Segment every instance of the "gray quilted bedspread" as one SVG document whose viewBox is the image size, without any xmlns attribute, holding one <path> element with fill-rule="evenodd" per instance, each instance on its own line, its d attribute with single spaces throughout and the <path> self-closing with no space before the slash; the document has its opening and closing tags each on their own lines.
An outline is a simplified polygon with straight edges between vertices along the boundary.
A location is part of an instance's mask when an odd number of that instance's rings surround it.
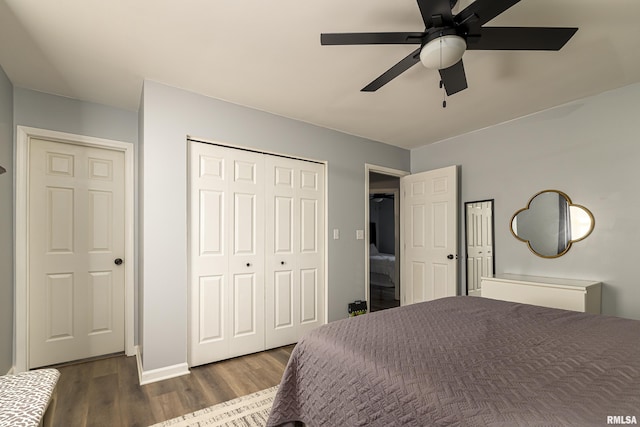
<svg viewBox="0 0 640 427">
<path fill-rule="evenodd" d="M 605 426 L 609 416 L 635 416 L 640 423 L 640 321 L 580 313 L 473 297 L 451 297 L 333 322 L 311 331 L 295 347 L 283 377 L 268 423 L 271 427 L 298 420 L 309 426 L 485 426 Z"/>
</svg>

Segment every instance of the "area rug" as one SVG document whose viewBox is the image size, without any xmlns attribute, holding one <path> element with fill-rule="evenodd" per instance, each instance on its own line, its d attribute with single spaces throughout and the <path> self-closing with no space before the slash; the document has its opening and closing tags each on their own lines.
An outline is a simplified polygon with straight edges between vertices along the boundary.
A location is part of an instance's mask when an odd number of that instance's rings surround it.
<svg viewBox="0 0 640 427">
<path fill-rule="evenodd" d="M 156 424 L 150 427 L 185 427 L 216 426 L 233 426 L 252 427 L 257 426 L 261 427 L 265 426 L 278 388 L 277 386 L 244 396 L 206 408 L 198 411 Z"/>
</svg>

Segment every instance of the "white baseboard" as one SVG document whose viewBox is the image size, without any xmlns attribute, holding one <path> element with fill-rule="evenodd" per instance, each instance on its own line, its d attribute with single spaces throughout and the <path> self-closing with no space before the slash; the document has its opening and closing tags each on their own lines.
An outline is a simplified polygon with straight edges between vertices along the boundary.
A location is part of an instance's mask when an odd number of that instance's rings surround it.
<svg viewBox="0 0 640 427">
<path fill-rule="evenodd" d="M 6 374 L 7 375 L 13 375 L 16 371 L 15 366 L 12 366 Z"/>
<path fill-rule="evenodd" d="M 139 381 L 140 385 L 144 385 L 180 376 L 190 374 L 187 362 L 170 366 L 147 371 L 144 371 L 142 365 L 142 359 L 139 346 L 136 346 L 136 356 L 138 369 Z"/>
</svg>

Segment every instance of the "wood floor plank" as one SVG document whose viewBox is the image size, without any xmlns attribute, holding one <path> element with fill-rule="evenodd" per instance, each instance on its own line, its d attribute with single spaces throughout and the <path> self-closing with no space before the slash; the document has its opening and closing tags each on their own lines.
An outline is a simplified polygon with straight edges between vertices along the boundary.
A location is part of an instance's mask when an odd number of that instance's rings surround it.
<svg viewBox="0 0 640 427">
<path fill-rule="evenodd" d="M 236 394 L 229 385 L 218 373 L 216 369 L 213 369 L 208 365 L 204 367 L 193 368 L 192 373 L 210 398 L 210 402 L 215 402 L 212 404 L 220 403 L 232 399 Z"/>
<path fill-rule="evenodd" d="M 118 394 L 112 392 L 118 389 L 117 384 L 118 381 L 117 374 L 107 374 L 98 376 L 91 379 L 89 383 L 87 400 L 89 401 L 86 426 L 105 427 L 113 426 L 114 421 L 120 424 L 120 411 L 118 399 Z"/>
<path fill-rule="evenodd" d="M 53 425 L 69 426 L 80 425 L 86 425 L 87 415 L 89 402 L 87 396 L 92 369 L 91 364 L 81 364 L 59 368 L 61 375 L 55 390 L 56 394 L 56 407 Z"/>
<path fill-rule="evenodd" d="M 193 412 L 183 405 L 180 398 L 180 392 L 177 390 L 173 390 L 162 394 L 153 399 L 152 402 L 153 413 L 159 421 L 174 418 L 183 414 Z"/>
<path fill-rule="evenodd" d="M 150 408 L 149 398 L 137 381 L 132 381 L 131 378 L 137 378 L 138 374 L 137 369 L 137 363 L 134 357 L 121 357 L 119 360 L 118 379 L 119 377 L 118 392 L 120 397 L 121 421 L 123 426 L 138 427 L 144 427 L 153 424 L 155 419 Z"/>
<path fill-rule="evenodd" d="M 119 356 L 58 367 L 61 374 L 56 390 L 57 403 L 53 418 L 53 426 L 113 426 L 144 427 L 279 384 L 294 345 L 292 345 L 255 354 L 192 368 L 190 374 L 142 386 L 139 385 L 136 358 Z"/>
</svg>

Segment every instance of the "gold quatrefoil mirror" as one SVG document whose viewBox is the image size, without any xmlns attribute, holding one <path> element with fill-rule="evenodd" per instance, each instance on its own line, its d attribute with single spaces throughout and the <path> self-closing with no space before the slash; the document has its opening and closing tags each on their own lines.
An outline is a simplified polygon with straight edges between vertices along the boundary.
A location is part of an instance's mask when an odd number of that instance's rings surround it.
<svg viewBox="0 0 640 427">
<path fill-rule="evenodd" d="M 517 211 L 511 219 L 511 233 L 519 240 L 525 242 L 533 253 L 544 258 L 555 258 L 561 256 L 567 252 L 573 243 L 584 239 L 594 230 L 595 220 L 591 212 L 584 206 L 573 204 L 568 195 L 558 190 L 544 190 L 534 195 L 529 201 L 526 207 Z"/>
</svg>

